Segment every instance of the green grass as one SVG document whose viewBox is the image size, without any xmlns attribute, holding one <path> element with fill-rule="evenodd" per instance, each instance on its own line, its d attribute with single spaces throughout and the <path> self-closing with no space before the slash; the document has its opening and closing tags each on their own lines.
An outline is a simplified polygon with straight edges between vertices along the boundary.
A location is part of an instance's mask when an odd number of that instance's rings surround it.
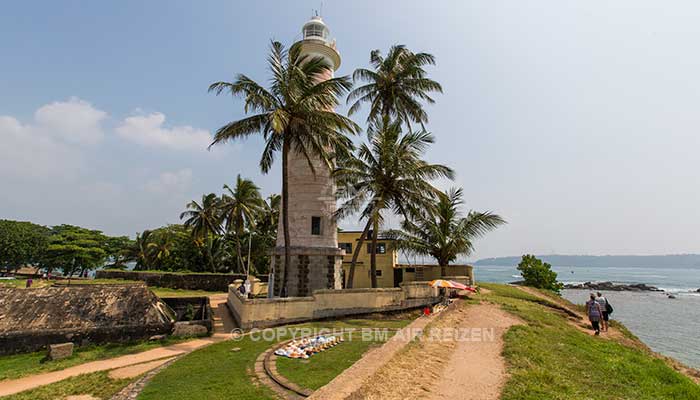
<svg viewBox="0 0 700 400">
<path fill-rule="evenodd" d="M 700 387 L 687 378 L 641 348 L 629 347 L 612 340 L 607 340 L 584 333 L 569 325 L 563 316 L 527 297 L 531 295 L 514 292 L 515 288 L 502 285 L 484 284 L 492 293 L 483 297 L 487 300 L 500 304 L 504 309 L 522 318 L 528 324 L 513 327 L 505 335 L 504 355 L 509 365 L 510 378 L 503 389 L 502 400 L 535 400 L 546 399 L 569 400 L 602 399 L 607 400 L 630 399 L 669 399 L 687 400 L 700 399 Z"/>
<path fill-rule="evenodd" d="M 364 353 L 372 347 L 378 346 L 384 343 L 384 341 L 363 341 L 361 337 L 354 334 L 352 340 L 348 340 L 334 347 L 314 355 L 306 360 L 281 357 L 277 359 L 277 370 L 280 374 L 301 387 L 315 390 L 327 384 L 334 378 L 361 358 Z M 393 336 L 394 332 L 390 332 L 387 336 L 389 337 Z"/>
<path fill-rule="evenodd" d="M 254 341 L 248 336 L 244 336 L 240 341 L 228 341 L 217 343 L 193 352 L 178 360 L 154 377 L 146 386 L 139 396 L 139 400 L 208 399 L 269 399 L 276 398 L 266 386 L 254 382 L 251 378 L 254 374 L 254 362 L 259 355 L 274 344 L 266 340 Z M 353 319 L 333 321 L 322 321 L 292 326 L 296 328 L 343 328 L 382 327 L 397 328 L 407 325 L 415 315 L 401 315 L 391 319 Z M 233 348 L 240 348 L 240 351 L 232 351 Z M 345 343 L 336 348 L 341 350 Z M 284 335 L 280 340 L 288 338 Z"/>
<path fill-rule="evenodd" d="M 115 357 L 123 355 L 136 353 L 174 343 L 182 341 L 184 339 L 167 339 L 160 341 L 147 341 L 124 344 L 114 344 L 87 346 L 82 348 L 77 348 L 73 355 L 68 358 L 60 360 L 42 362 L 46 355 L 46 351 L 4 356 L 0 357 L 0 381 L 7 379 L 15 379 L 29 375 L 54 371 L 63 369 L 87 362 Z"/>
<path fill-rule="evenodd" d="M 42 386 L 34 389 L 5 397 L 2 400 L 48 400 L 63 399 L 67 396 L 74 395 L 89 394 L 97 398 L 107 400 L 132 381 L 132 379 L 113 379 L 109 378 L 107 370 L 99 372 L 81 375 L 48 385 Z"/>
</svg>

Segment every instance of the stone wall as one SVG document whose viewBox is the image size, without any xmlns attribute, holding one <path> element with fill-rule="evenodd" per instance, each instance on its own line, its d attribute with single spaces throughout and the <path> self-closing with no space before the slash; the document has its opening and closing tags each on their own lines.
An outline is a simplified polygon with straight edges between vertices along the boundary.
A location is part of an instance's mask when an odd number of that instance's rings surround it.
<svg viewBox="0 0 700 400">
<path fill-rule="evenodd" d="M 119 279 L 139 281 L 143 281 L 149 286 L 163 287 L 177 289 L 215 291 L 226 292 L 230 284 L 237 279 L 245 279 L 245 275 L 235 274 L 195 274 L 181 273 L 159 272 L 126 271 L 116 270 L 100 270 L 96 272 L 96 278 L 101 279 Z M 266 276 L 259 278 L 266 279 Z"/>
<path fill-rule="evenodd" d="M 430 304 L 435 304 L 438 300 L 438 290 L 428 286 L 426 282 L 414 282 L 405 284 L 398 288 L 356 289 L 330 290 L 326 289 L 313 291 L 313 296 L 264 299 L 245 299 L 232 286 L 229 291 L 228 304 L 239 326 L 244 329 L 269 327 L 291 323 L 343 316 L 404 310 L 420 307 Z"/>
<path fill-rule="evenodd" d="M 207 297 L 165 297 L 160 299 L 167 304 L 172 309 L 176 316 L 176 320 L 179 322 L 186 322 L 190 324 L 194 324 L 204 326 L 209 334 L 213 329 L 213 315 L 209 298 Z M 189 303 L 193 306 L 194 315 L 192 320 L 188 320 L 184 319 Z"/>
<path fill-rule="evenodd" d="M 342 285 L 342 257 L 344 253 L 340 248 L 302 247 L 295 247 L 290 249 L 291 262 L 287 279 L 287 295 L 291 297 L 302 297 L 307 296 L 319 289 L 340 289 Z M 277 290 L 282 283 L 284 271 L 284 248 L 277 247 L 274 251 L 271 261 L 274 272 L 274 286 Z"/>
<path fill-rule="evenodd" d="M 78 346 L 93 343 L 122 342 L 144 339 L 154 335 L 166 334 L 171 331 L 174 320 L 172 310 L 156 296 L 144 284 L 114 285 L 82 285 L 58 286 L 32 289 L 0 289 L 0 354 L 8 354 L 35 351 L 54 343 L 73 342 Z"/>
</svg>

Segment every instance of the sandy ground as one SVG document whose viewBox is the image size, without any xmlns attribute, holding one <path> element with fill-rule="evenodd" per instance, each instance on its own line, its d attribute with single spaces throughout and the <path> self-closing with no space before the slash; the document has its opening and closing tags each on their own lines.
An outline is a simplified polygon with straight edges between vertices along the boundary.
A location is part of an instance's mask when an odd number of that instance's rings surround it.
<svg viewBox="0 0 700 400">
<path fill-rule="evenodd" d="M 501 390 L 506 380 L 506 365 L 501 355 L 503 348 L 503 334 L 513 325 L 520 323 L 518 319 L 494 305 L 478 305 L 467 308 L 465 317 L 460 321 L 460 326 L 472 328 L 469 336 L 470 340 L 464 340 L 458 341 L 454 350 L 435 385 L 431 389 L 427 399 L 451 399 L 494 400 L 499 398 Z"/>
<path fill-rule="evenodd" d="M 485 399 L 497 399 L 507 376 L 504 360 L 501 355 L 503 344 L 502 335 L 511 326 L 521 322 L 495 305 L 460 305 L 448 311 L 430 326 L 430 330 L 418 341 L 411 344 L 386 364 L 375 374 L 364 381 L 362 387 L 351 395 L 351 399 Z M 459 332 L 456 340 L 453 334 L 446 332 Z"/>
</svg>

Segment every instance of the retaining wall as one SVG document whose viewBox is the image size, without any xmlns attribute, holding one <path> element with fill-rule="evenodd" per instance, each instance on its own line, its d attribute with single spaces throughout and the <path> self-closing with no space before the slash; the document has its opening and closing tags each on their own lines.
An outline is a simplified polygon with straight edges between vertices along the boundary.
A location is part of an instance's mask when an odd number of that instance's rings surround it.
<svg viewBox="0 0 700 400">
<path fill-rule="evenodd" d="M 135 271 L 107 270 L 98 270 L 96 273 L 96 278 L 101 279 L 121 279 L 128 280 L 143 281 L 149 286 L 154 286 L 178 289 L 194 290 L 217 291 L 224 292 L 228 291 L 228 287 L 235 279 L 245 279 L 245 275 L 239 274 L 198 274 L 159 272 Z M 260 278 L 267 279 L 267 276 Z"/>
<path fill-rule="evenodd" d="M 330 289 L 315 290 L 312 296 L 264 299 L 247 299 L 240 295 L 233 285 L 229 288 L 228 305 L 239 326 L 244 329 L 268 327 L 292 323 L 328 318 L 372 313 L 397 311 L 421 307 L 438 302 L 438 290 L 428 286 L 426 282 L 412 282 L 403 284 L 399 288 L 353 289 L 334 290 Z"/>
</svg>

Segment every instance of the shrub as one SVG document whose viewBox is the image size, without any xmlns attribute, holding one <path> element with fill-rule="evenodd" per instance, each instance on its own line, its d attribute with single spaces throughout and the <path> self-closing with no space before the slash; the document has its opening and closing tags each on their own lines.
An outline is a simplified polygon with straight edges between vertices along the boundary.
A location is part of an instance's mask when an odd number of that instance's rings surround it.
<svg viewBox="0 0 700 400">
<path fill-rule="evenodd" d="M 543 262 L 532 255 L 524 255 L 517 268 L 523 277 L 526 286 L 531 286 L 536 288 L 550 290 L 559 293 L 563 287 L 563 284 L 557 281 L 557 274 L 551 270 L 551 265 Z"/>
</svg>

